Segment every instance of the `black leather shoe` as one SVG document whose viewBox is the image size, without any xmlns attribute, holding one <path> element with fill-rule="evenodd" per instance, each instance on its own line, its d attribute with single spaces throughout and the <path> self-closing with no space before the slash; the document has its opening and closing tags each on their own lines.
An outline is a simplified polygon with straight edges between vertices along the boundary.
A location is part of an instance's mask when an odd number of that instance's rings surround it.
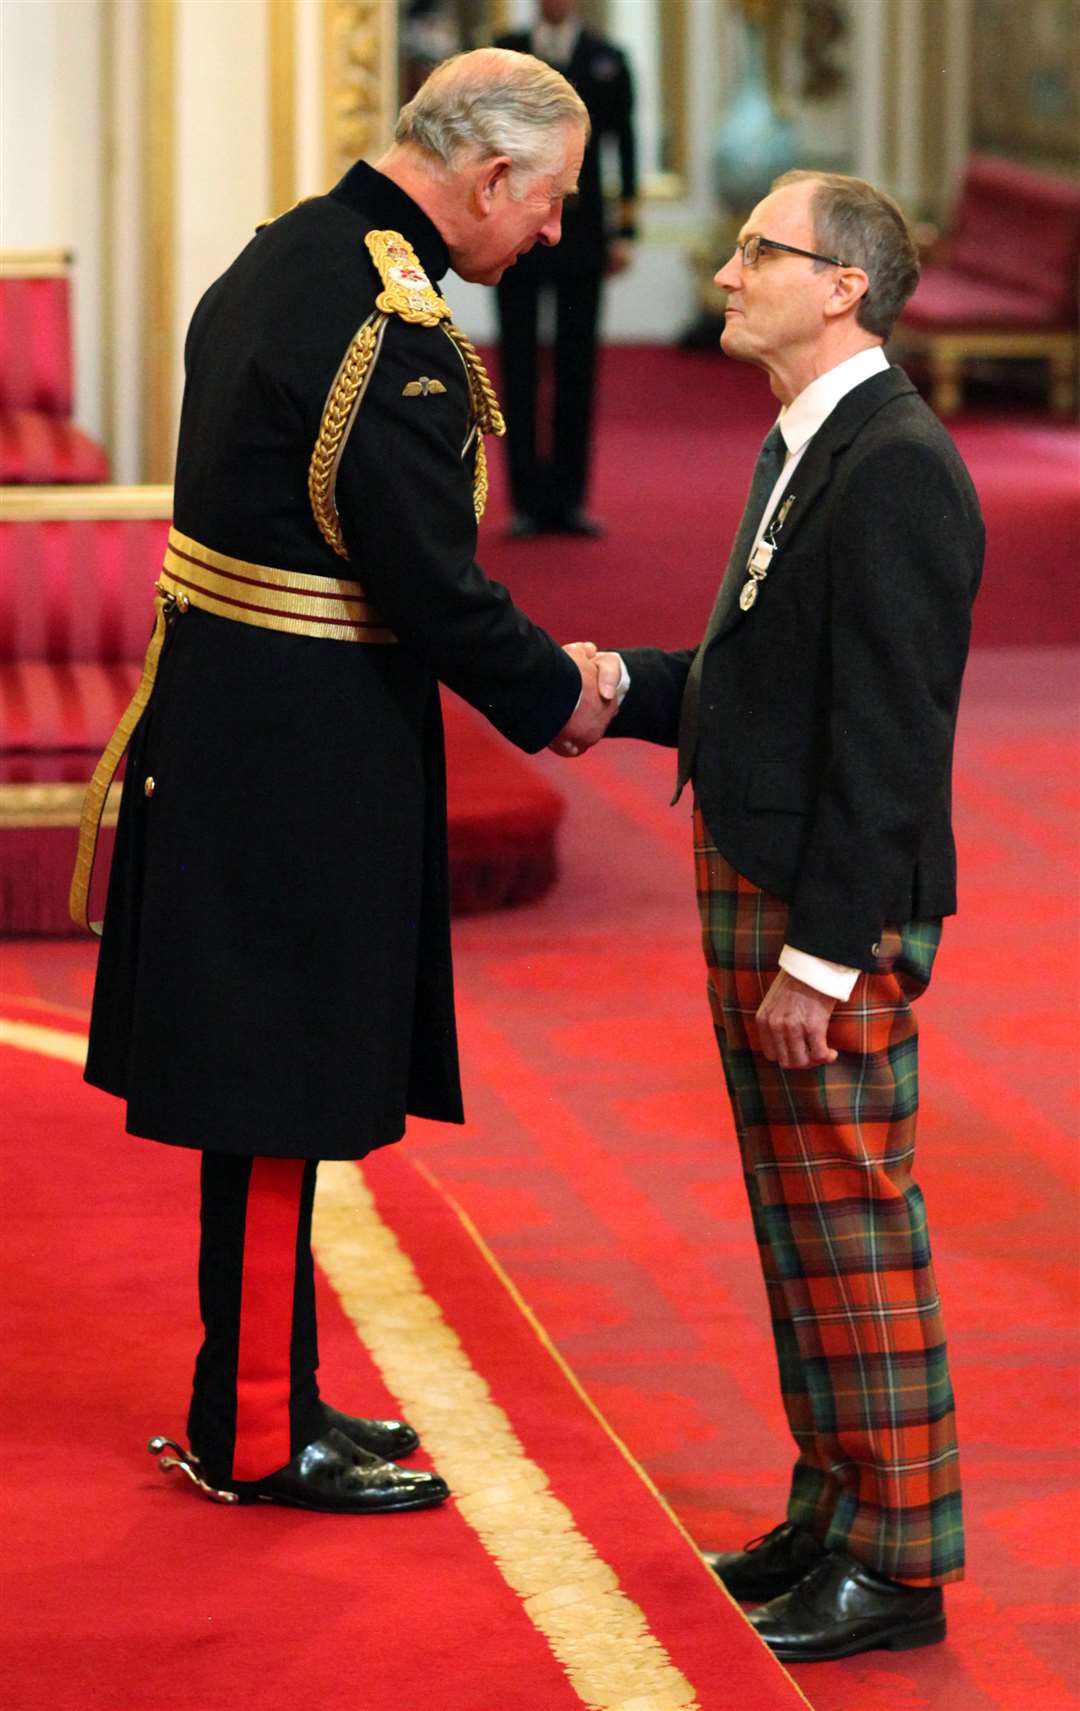
<svg viewBox="0 0 1080 1711">
<path fill-rule="evenodd" d="M 328 1428 L 334 1428 L 360 1447 L 387 1461 L 396 1461 L 415 1452 L 419 1448 L 420 1440 L 415 1430 L 406 1421 L 351 1417 L 324 1403 L 323 1408 Z"/>
<path fill-rule="evenodd" d="M 793 1523 L 785 1522 L 758 1538 L 750 1541 L 740 1552 L 703 1552 L 704 1559 L 734 1598 L 745 1601 L 760 1601 L 774 1598 L 793 1587 L 825 1554 L 823 1547 L 809 1531 Z"/>
<path fill-rule="evenodd" d="M 518 512 L 513 514 L 506 528 L 506 538 L 511 540 L 532 538 L 544 531 L 544 524 L 537 518 L 527 513 Z"/>
<path fill-rule="evenodd" d="M 778 1658 L 789 1663 L 832 1660 L 873 1649 L 912 1650 L 944 1640 L 946 1628 L 941 1587 L 913 1587 L 877 1576 L 853 1559 L 840 1553 L 828 1553 L 793 1589 L 754 1610 L 747 1619 Z"/>
<path fill-rule="evenodd" d="M 606 533 L 604 524 L 578 507 L 560 516 L 554 521 L 553 526 L 556 532 L 590 538 L 600 538 Z"/>
<path fill-rule="evenodd" d="M 446 1483 L 435 1473 L 402 1469 L 357 1446 L 334 1427 L 302 1450 L 282 1470 L 258 1482 L 235 1486 L 240 1503 L 267 1502 L 338 1514 L 374 1514 L 426 1508 L 443 1502 L 450 1494 Z"/>
</svg>

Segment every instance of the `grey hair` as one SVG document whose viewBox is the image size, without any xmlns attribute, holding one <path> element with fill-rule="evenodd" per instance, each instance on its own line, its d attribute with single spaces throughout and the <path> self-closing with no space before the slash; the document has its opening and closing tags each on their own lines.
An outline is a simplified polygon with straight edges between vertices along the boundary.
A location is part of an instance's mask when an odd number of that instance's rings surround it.
<svg viewBox="0 0 1080 1711">
<path fill-rule="evenodd" d="M 504 49 L 490 48 L 457 54 L 434 69 L 413 99 L 400 109 L 394 141 L 421 149 L 434 170 L 452 169 L 466 153 L 485 158 L 507 154 L 513 163 L 510 175 L 512 193 L 520 194 L 527 179 L 559 170 L 565 144 L 563 129 L 569 125 L 589 131 L 588 111 L 566 78 L 535 56 Z"/>
<path fill-rule="evenodd" d="M 797 170 L 785 173 L 773 181 L 773 191 L 795 183 L 812 181 L 817 185 L 810 203 L 817 248 L 867 272 L 869 287 L 859 303 L 855 316 L 859 325 L 876 336 L 887 340 L 903 307 L 918 283 L 920 268 L 916 249 L 901 208 L 892 198 L 863 179 L 846 175 Z"/>
</svg>

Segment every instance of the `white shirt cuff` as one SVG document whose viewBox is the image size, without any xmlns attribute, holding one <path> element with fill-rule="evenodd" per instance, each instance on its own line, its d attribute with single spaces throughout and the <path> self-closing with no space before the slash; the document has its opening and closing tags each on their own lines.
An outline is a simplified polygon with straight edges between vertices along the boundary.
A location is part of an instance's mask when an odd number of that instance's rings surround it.
<svg viewBox="0 0 1080 1711">
<path fill-rule="evenodd" d="M 785 943 L 779 957 L 779 966 L 784 972 L 823 993 L 840 1001 L 849 999 L 861 971 L 814 956 Z"/>
<path fill-rule="evenodd" d="M 621 671 L 620 679 L 617 690 L 617 705 L 621 705 L 629 689 L 631 681 L 628 669 L 621 655 L 617 655 L 620 661 Z"/>
</svg>

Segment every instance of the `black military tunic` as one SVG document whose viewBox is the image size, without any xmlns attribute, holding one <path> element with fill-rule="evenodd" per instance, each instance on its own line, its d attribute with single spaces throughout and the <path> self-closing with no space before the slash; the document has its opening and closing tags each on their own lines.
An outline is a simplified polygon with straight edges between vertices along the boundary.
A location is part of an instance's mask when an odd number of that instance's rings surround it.
<svg viewBox="0 0 1080 1711">
<path fill-rule="evenodd" d="M 189 329 L 175 496 L 175 528 L 217 553 L 286 570 L 359 580 L 397 643 L 357 645 L 261 629 L 193 608 L 172 623 L 151 701 L 132 739 L 95 992 L 87 1080 L 126 1099 L 129 1132 L 196 1149 L 290 1157 L 357 1157 L 402 1135 L 406 1114 L 462 1120 L 450 963 L 444 760 L 437 679 L 447 682 L 523 750 L 538 751 L 569 719 L 581 686 L 576 666 L 476 565 L 473 480 L 476 443 L 466 366 L 445 330 L 390 318 L 337 469 L 335 498 L 350 562 L 337 557 L 316 526 L 307 488 L 309 462 L 337 370 L 382 285 L 363 240 L 370 228 L 401 232 L 433 281 L 449 266 L 444 240 L 422 211 L 386 177 L 359 163 L 328 196 L 310 199 L 260 232 L 201 300 Z"/>
</svg>

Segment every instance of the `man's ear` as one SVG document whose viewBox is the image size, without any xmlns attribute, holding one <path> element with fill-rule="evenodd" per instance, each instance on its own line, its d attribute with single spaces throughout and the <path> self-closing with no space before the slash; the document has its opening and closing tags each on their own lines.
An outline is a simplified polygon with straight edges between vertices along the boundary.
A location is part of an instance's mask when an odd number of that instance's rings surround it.
<svg viewBox="0 0 1080 1711">
<path fill-rule="evenodd" d="M 485 215 L 490 212 L 500 187 L 504 187 L 512 167 L 511 158 L 505 154 L 486 158 L 478 163 L 473 179 L 472 192 L 478 213 Z"/>
<path fill-rule="evenodd" d="M 854 313 L 869 287 L 869 279 L 865 270 L 855 267 L 847 267 L 837 271 L 831 291 L 825 303 L 825 315 L 832 317 Z"/>
</svg>

